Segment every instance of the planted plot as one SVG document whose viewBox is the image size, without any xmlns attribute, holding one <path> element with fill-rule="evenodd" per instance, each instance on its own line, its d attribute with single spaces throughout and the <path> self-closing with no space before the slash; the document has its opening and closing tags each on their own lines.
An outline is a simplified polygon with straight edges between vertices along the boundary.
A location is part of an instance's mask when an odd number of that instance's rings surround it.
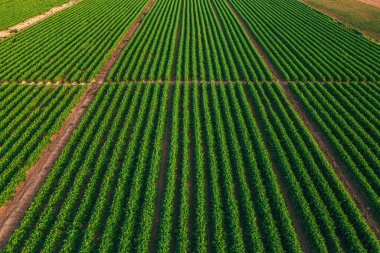
<svg viewBox="0 0 380 253">
<path fill-rule="evenodd" d="M 278 85 L 265 84 L 254 86 L 250 85 L 249 92 L 253 105 L 259 115 L 260 121 L 274 160 L 278 167 L 280 177 L 284 183 L 284 188 L 288 188 L 292 205 L 296 208 L 297 216 L 305 228 L 304 231 L 307 236 L 311 249 L 315 249 L 319 252 L 325 252 L 329 251 L 340 252 L 344 251 L 348 248 L 355 251 L 379 251 L 379 243 L 374 235 L 369 229 L 358 210 L 336 175 L 314 142 L 310 134 L 286 100 Z"/>
<path fill-rule="evenodd" d="M 49 86 L 37 86 L 1 85 L 0 90 L 0 166 L 0 204 L 4 204 L 6 200 L 11 198 L 13 193 L 20 182 L 24 179 L 26 170 L 37 161 L 43 150 L 50 141 L 51 136 L 59 129 L 65 119 L 80 97 L 84 89 L 80 87 L 59 86 L 55 87 Z"/>
<path fill-rule="evenodd" d="M 272 78 L 238 22 L 226 5 L 218 1 L 172 0 L 168 1 L 158 0 L 143 21 L 140 28 L 124 50 L 108 77 L 108 81 L 147 80 L 260 80 L 271 80 Z"/>
<path fill-rule="evenodd" d="M 306 84 L 294 83 L 289 85 L 308 113 L 311 119 L 317 124 L 345 165 L 350 173 L 367 197 L 379 220 L 380 215 L 380 130 L 380 104 L 379 87 L 378 83 L 347 83 L 343 84 L 329 83 L 325 85 L 309 83 Z"/>
<path fill-rule="evenodd" d="M 91 81 L 96 76 L 114 48 L 134 21 L 140 14 L 148 2 L 147 0 L 119 0 L 115 1 L 97 0 L 85 0 L 15 35 L 0 42 L 0 81 L 5 82 L 26 81 L 78 82 Z"/>
<path fill-rule="evenodd" d="M 285 80 L 298 81 L 311 81 L 315 80 L 324 81 L 359 81 L 363 80 L 372 81 L 378 81 L 380 77 L 380 46 L 353 31 L 346 28 L 298 1 L 292 0 L 276 0 L 272 1 L 262 0 L 255 1 L 245 0 L 228 0 L 232 7 L 241 18 L 272 62 L 278 69 Z"/>
<path fill-rule="evenodd" d="M 195 84 L 152 84 L 148 83 L 123 86 L 104 85 L 99 91 L 84 117 L 76 129 L 22 220 L 5 247 L 3 252 L 26 251 L 96 251 L 114 252 L 181 251 L 250 252 L 285 251 L 300 252 L 308 247 L 323 252 L 330 250 L 341 252 L 348 248 L 360 251 L 380 251 L 378 242 L 305 128 L 275 84 L 221 85 Z M 300 230 L 294 226 L 296 220 L 305 234 L 310 245 L 300 240 Z"/>
<path fill-rule="evenodd" d="M 34 0 L 13 1 L 5 0 L 0 0 L 0 31 L 10 27 L 18 23 L 49 10 L 50 9 L 55 6 L 60 5 L 70 0 L 38 0 L 40 1 Z"/>
</svg>

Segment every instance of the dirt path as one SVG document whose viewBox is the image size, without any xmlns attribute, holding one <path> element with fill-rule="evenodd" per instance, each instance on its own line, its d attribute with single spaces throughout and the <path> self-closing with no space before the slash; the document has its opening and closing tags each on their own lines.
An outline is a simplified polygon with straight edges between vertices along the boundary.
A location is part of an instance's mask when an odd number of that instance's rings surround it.
<svg viewBox="0 0 380 253">
<path fill-rule="evenodd" d="M 350 175 L 342 161 L 336 153 L 331 145 L 324 135 L 320 130 L 317 125 L 310 121 L 306 113 L 302 107 L 300 103 L 294 94 L 290 89 L 287 83 L 282 83 L 280 86 L 287 99 L 291 104 L 293 109 L 297 112 L 303 123 L 307 128 L 312 135 L 313 138 L 329 163 L 340 180 L 343 183 L 344 187 L 356 204 L 363 217 L 367 222 L 367 223 L 374 232 L 379 240 L 380 238 L 380 225 L 378 221 L 377 221 L 373 212 L 369 206 L 369 202 L 366 197 L 362 192 L 358 183 Z"/>
<path fill-rule="evenodd" d="M 26 210 L 42 184 L 69 138 L 83 116 L 100 86 L 90 86 L 86 90 L 61 127 L 56 134 L 52 136 L 50 144 L 45 149 L 37 162 L 27 171 L 25 181 L 20 184 L 17 188 L 13 198 L 0 208 L 0 250 L 5 244 L 17 226 Z"/>
<path fill-rule="evenodd" d="M 172 80 L 176 80 L 176 72 L 178 61 L 178 55 L 179 43 L 181 35 L 182 30 L 182 20 L 183 10 L 183 6 L 179 6 L 180 10 L 180 12 L 178 20 L 176 35 L 174 51 L 173 53 L 174 57 L 172 63 L 171 76 Z"/>
<path fill-rule="evenodd" d="M 62 5 L 54 7 L 48 11 L 44 13 L 31 18 L 15 25 L 9 28 L 2 31 L 0 31 L 0 40 L 11 36 L 17 32 L 21 31 L 45 19 L 53 15 L 70 7 L 76 4 L 82 0 L 72 0 Z"/>
<path fill-rule="evenodd" d="M 150 0 L 150 2 L 146 5 L 144 9 L 140 15 L 134 22 L 128 30 L 122 39 L 115 48 L 111 54 L 107 61 L 103 66 L 99 73 L 93 81 L 93 83 L 103 84 L 105 81 L 108 74 L 120 56 L 123 50 L 127 45 L 130 40 L 137 30 L 140 25 L 141 22 L 146 14 L 150 9 L 154 3 L 156 1 L 154 0 Z"/>
<path fill-rule="evenodd" d="M 269 148 L 268 138 L 266 137 L 266 133 L 263 125 L 253 103 L 252 99 L 248 93 L 247 89 L 244 89 L 246 97 L 251 109 L 253 115 L 255 120 L 256 120 L 259 131 L 264 141 L 264 144 L 269 154 L 272 167 L 275 173 L 280 190 L 284 198 L 286 207 L 287 207 L 293 225 L 295 229 L 303 251 L 306 252 L 312 252 L 313 247 L 305 229 L 303 222 L 296 209 L 292 202 L 289 188 L 286 184 L 280 171 L 279 166 L 275 158 L 275 154 L 273 150 Z"/>
<path fill-rule="evenodd" d="M 159 170 L 159 174 L 157 184 L 157 195 L 155 205 L 155 209 L 152 229 L 151 232 L 150 248 L 150 252 L 155 252 L 157 244 L 158 236 L 158 232 L 160 224 L 161 212 L 163 202 L 163 198 L 165 190 L 165 183 L 167 168 L 169 160 L 169 152 L 170 148 L 169 146 L 171 130 L 171 122 L 173 102 L 172 103 L 173 97 L 173 87 L 170 87 L 168 100 L 167 107 L 168 109 L 166 118 L 165 129 L 165 133 L 162 141 L 161 150 L 161 161 Z"/>
<path fill-rule="evenodd" d="M 274 79 L 274 81 L 278 82 L 280 81 L 284 81 L 281 74 L 270 60 L 269 58 L 261 46 L 257 43 L 245 22 L 242 19 L 228 0 L 224 1 L 228 6 L 234 15 L 235 17 L 241 25 L 249 39 L 251 43 L 254 47 L 268 69 Z"/>
<path fill-rule="evenodd" d="M 357 0 L 360 2 L 376 7 L 380 9 L 380 0 Z"/>
<path fill-rule="evenodd" d="M 283 80 L 280 74 L 271 62 L 259 44 L 254 39 L 245 23 L 236 12 L 230 3 L 225 1 L 241 24 L 249 37 L 251 42 L 257 50 L 267 66 L 275 80 L 279 85 L 282 91 L 285 95 L 287 99 L 291 104 L 293 109 L 297 112 L 303 123 L 312 135 L 319 148 L 327 159 L 331 167 L 332 167 L 347 191 L 358 207 L 363 217 L 364 217 L 368 224 L 375 233 L 378 239 L 380 239 L 380 224 L 375 218 L 375 216 L 369 206 L 369 202 L 361 191 L 359 186 L 354 179 L 350 178 L 349 173 L 346 169 L 343 163 L 339 158 L 339 157 L 334 151 L 331 145 L 323 134 L 315 124 L 311 121 L 309 119 L 306 113 L 302 108 L 295 96 L 290 89 L 287 82 Z M 380 1 L 380 0 L 372 0 L 375 1 Z"/>
</svg>

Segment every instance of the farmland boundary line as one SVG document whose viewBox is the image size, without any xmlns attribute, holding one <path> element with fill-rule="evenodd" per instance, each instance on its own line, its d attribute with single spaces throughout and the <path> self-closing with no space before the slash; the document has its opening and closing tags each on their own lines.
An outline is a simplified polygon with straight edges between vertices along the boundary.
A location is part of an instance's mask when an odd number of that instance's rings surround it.
<svg viewBox="0 0 380 253">
<path fill-rule="evenodd" d="M 243 80 L 229 80 L 231 81 L 223 80 L 165 80 L 159 79 L 157 80 L 130 80 L 119 82 L 105 82 L 107 81 L 97 83 L 97 82 L 82 83 L 74 82 L 59 82 L 55 83 L 49 82 L 0 82 L 0 85 L 33 85 L 37 86 L 40 85 L 44 85 L 61 86 L 59 85 L 68 86 L 84 86 L 89 85 L 94 86 L 111 85 L 115 84 L 120 85 L 125 85 L 139 83 L 146 84 L 150 83 L 155 84 L 157 83 L 162 84 L 167 83 L 171 85 L 176 84 L 199 84 L 203 83 L 220 85 L 225 84 L 241 84 L 245 85 L 248 83 L 254 83 L 258 84 L 267 83 L 277 83 L 280 85 L 287 85 L 291 83 L 306 83 L 310 82 L 322 85 L 329 84 L 327 83 L 342 84 L 350 83 L 357 84 L 380 83 L 380 80 L 370 81 L 336 81 L 332 80 L 328 81 L 319 81 L 315 80 L 301 81 L 294 80 L 290 81 L 261 80 L 258 81 L 252 80 L 247 81 Z"/>
<path fill-rule="evenodd" d="M 292 107 L 296 112 L 303 123 L 311 134 L 313 139 L 316 143 L 323 154 L 348 193 L 355 202 L 362 216 L 375 234 L 376 234 L 377 238 L 380 238 L 379 224 L 376 219 L 368 204 L 369 203 L 365 196 L 361 192 L 358 185 L 351 178 L 343 162 L 336 153 L 331 145 L 315 123 L 311 121 L 306 112 L 301 106 L 299 101 L 292 92 L 289 87 L 289 84 L 295 81 L 284 81 L 277 69 L 270 61 L 266 54 L 258 43 L 254 39 L 247 26 L 237 13 L 229 1 L 230 0 L 224 0 L 239 21 L 248 35 L 252 44 L 258 51 L 268 68 L 274 78 L 276 83 L 278 83 L 281 90 Z M 329 82 L 336 83 L 343 83 L 345 82 L 325 81 L 321 82 L 315 81 L 310 81 L 315 83 L 324 84 Z M 358 83 L 366 83 L 372 81 L 364 81 Z M 345 83 L 350 83 L 349 81 Z"/>
<path fill-rule="evenodd" d="M 279 85 L 280 88 L 292 107 L 295 111 L 303 123 L 307 128 L 313 139 L 320 149 L 342 184 L 347 192 L 358 208 L 362 216 L 378 239 L 380 239 L 380 225 L 370 207 L 369 201 L 361 191 L 358 183 L 353 180 L 343 162 L 336 153 L 324 134 L 322 132 L 318 126 L 309 118 L 306 111 L 302 107 L 299 101 L 291 90 L 287 83 Z"/>
<path fill-rule="evenodd" d="M 82 1 L 83 0 L 72 0 L 64 4 L 57 6 L 56 6 L 45 12 L 37 15 L 21 22 L 15 25 L 4 30 L 0 31 L 0 41 L 13 35 L 40 22 L 57 13 L 69 8 L 70 7 Z"/>
<path fill-rule="evenodd" d="M 293 204 L 291 199 L 289 187 L 287 187 L 282 174 L 281 174 L 279 165 L 276 160 L 274 151 L 270 147 L 268 139 L 265 132 L 263 124 L 260 120 L 257 110 L 255 107 L 251 97 L 248 93 L 248 89 L 244 89 L 245 94 L 244 94 L 250 107 L 253 116 L 256 121 L 259 132 L 264 143 L 265 147 L 268 152 L 269 158 L 280 189 L 280 191 L 283 196 L 284 201 L 289 213 L 291 220 L 300 242 L 303 251 L 308 252 L 312 251 L 312 247 L 310 239 L 307 234 L 303 225 L 302 224 L 302 220 L 299 216 L 296 209 Z"/>
<path fill-rule="evenodd" d="M 95 96 L 100 86 L 88 86 L 81 97 L 65 120 L 60 129 L 51 137 L 51 141 L 40 156 L 36 163 L 27 171 L 25 179 L 17 188 L 13 198 L 1 207 L 0 208 L 0 249 L 5 246 L 7 241 L 21 220 L 25 212 L 38 191 L 43 182 L 51 170 L 53 166 L 67 142 L 87 110 L 87 109 Z"/>
<path fill-rule="evenodd" d="M 93 83 L 101 84 L 105 83 L 108 74 L 119 58 L 123 51 L 126 46 L 138 29 L 141 23 L 145 16 L 149 11 L 156 0 L 149 0 L 145 7 L 141 13 L 135 20 L 127 31 L 123 37 L 113 50 L 111 54 L 106 62 L 103 66 L 100 71 L 92 82 Z"/>
<path fill-rule="evenodd" d="M 262 47 L 261 46 L 254 38 L 246 23 L 245 23 L 235 9 L 228 0 L 225 0 L 226 5 L 227 5 L 233 14 L 244 30 L 249 40 L 261 58 L 271 74 L 274 79 L 274 81 L 279 82 L 284 81 L 281 74 L 280 73 L 277 69 L 272 63 Z"/>
<path fill-rule="evenodd" d="M 164 193 L 165 191 L 166 172 L 169 162 L 170 145 L 171 131 L 171 123 L 170 125 L 171 120 L 173 103 L 173 95 L 174 91 L 173 87 L 169 87 L 169 90 L 167 106 L 168 109 L 166 117 L 165 128 L 165 132 L 161 144 L 161 158 L 158 176 L 157 183 L 157 194 L 155 202 L 155 210 L 153 218 L 153 223 L 151 231 L 150 252 L 154 252 L 153 250 L 156 245 L 158 237 L 160 222 L 161 218 L 160 216 L 163 204 Z"/>
<path fill-rule="evenodd" d="M 178 62 L 178 58 L 179 42 L 181 37 L 182 27 L 182 26 L 183 6 L 180 6 L 180 12 L 178 20 L 177 28 L 176 33 L 176 37 L 174 51 L 173 53 L 174 57 L 172 62 L 171 77 L 174 80 L 176 77 L 176 70 Z"/>
</svg>

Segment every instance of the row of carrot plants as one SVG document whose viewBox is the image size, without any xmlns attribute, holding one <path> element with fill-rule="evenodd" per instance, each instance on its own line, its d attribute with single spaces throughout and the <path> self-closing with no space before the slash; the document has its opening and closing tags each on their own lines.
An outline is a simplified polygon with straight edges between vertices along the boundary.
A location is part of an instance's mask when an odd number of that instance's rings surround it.
<svg viewBox="0 0 380 253">
<path fill-rule="evenodd" d="M 274 157 L 279 165 L 280 173 L 290 189 L 290 197 L 298 212 L 299 218 L 305 225 L 306 231 L 314 248 L 321 252 L 332 250 L 338 252 L 343 252 L 348 248 L 355 251 L 378 251 L 379 243 L 371 231 L 352 200 L 345 190 L 342 184 L 314 142 L 310 134 L 285 98 L 278 85 L 265 84 L 261 85 L 250 85 L 250 94 L 259 113 L 264 130 L 268 139 L 268 144 L 275 152 Z"/>
<path fill-rule="evenodd" d="M 74 106 L 85 88 L 64 86 L 57 87 L 47 86 L 33 86 L 3 85 L 0 94 L 2 98 L 0 105 L 1 110 L 0 119 L 0 204 L 11 198 L 18 184 L 24 180 L 26 170 L 34 163 L 35 163 L 45 147 L 50 141 L 51 136 L 59 129 L 66 117 Z"/>
<path fill-rule="evenodd" d="M 360 188 L 368 198 L 378 218 L 380 217 L 380 163 L 379 159 L 380 155 L 380 130 L 379 113 L 380 99 L 378 91 L 378 84 L 374 83 L 345 83 L 341 84 L 335 83 L 328 83 L 324 85 L 316 83 L 309 83 L 305 84 L 297 83 L 292 83 L 290 87 L 302 104 L 312 120 L 316 123 L 346 166 L 348 171 L 360 186 Z"/>
<path fill-rule="evenodd" d="M 83 82 L 92 80 L 101 69 L 114 48 L 134 21 L 140 14 L 148 2 L 147 0 L 123 1 L 88 0 L 82 1 L 75 5 L 42 21 L 35 25 L 15 35 L 0 42 L 0 78 L 1 82 L 30 81 L 52 81 Z"/>
<path fill-rule="evenodd" d="M 108 81 L 149 80 L 236 80 L 242 79 L 249 80 L 271 80 L 271 77 L 262 60 L 237 20 L 226 6 L 214 1 L 173 0 L 165 1 L 158 0 L 141 24 L 136 34 L 128 44 L 112 69 L 108 77 Z"/>
<path fill-rule="evenodd" d="M 47 0 L 39 1 L 35 0 L 15 1 L 0 0 L 0 13 L 3 13 L 0 17 L 0 31 L 10 27 L 16 24 L 32 17 L 50 9 L 55 6 L 61 5 L 69 0 Z"/>
<path fill-rule="evenodd" d="M 285 80 L 298 81 L 365 81 L 378 81 L 380 77 L 380 64 L 378 60 L 380 56 L 380 49 L 379 45 L 352 31 L 298 1 L 292 0 L 278 0 L 272 1 L 260 0 L 256 1 L 242 0 L 228 0 L 232 9 L 236 10 L 237 15 L 240 16 L 256 40 L 282 75 Z"/>
<path fill-rule="evenodd" d="M 7 252 L 23 251 L 28 252 L 80 251 L 125 252 L 137 251 L 182 252 L 300 252 L 314 249 L 320 252 L 342 252 L 346 250 L 375 252 L 380 250 L 379 243 L 346 190 L 277 85 L 273 83 L 219 84 L 202 82 L 185 85 L 180 83 L 170 84 L 165 82 L 153 84 L 104 85 L 100 89 L 20 223 L 3 250 Z"/>
</svg>

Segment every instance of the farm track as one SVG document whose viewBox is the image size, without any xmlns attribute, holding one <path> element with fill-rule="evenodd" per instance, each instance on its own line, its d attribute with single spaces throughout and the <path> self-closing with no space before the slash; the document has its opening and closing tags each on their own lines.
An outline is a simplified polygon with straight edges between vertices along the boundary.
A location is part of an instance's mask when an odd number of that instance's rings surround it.
<svg viewBox="0 0 380 253">
<path fill-rule="evenodd" d="M 298 237 L 300 241 L 302 249 L 306 252 L 311 252 L 313 247 L 308 236 L 304 226 L 302 226 L 302 221 L 297 212 L 291 200 L 289 188 L 287 186 L 280 172 L 279 164 L 275 160 L 274 156 L 275 156 L 274 152 L 269 146 L 269 140 L 264 136 L 266 136 L 263 124 L 260 120 L 257 121 L 258 128 L 263 139 L 265 144 L 265 146 L 269 153 L 270 160 L 278 182 L 280 187 L 281 192 L 283 196 L 295 229 Z M 255 119 L 259 119 L 259 117 L 254 105 L 253 101 L 249 95 L 247 90 L 245 90 L 245 95 L 248 102 L 250 106 L 251 111 Z"/>
<path fill-rule="evenodd" d="M 100 86 L 89 86 L 69 115 L 58 132 L 51 138 L 51 143 L 47 146 L 37 162 L 27 171 L 25 181 L 18 186 L 14 195 L 13 199 L 8 201 L 5 205 L 0 208 L 0 249 L 3 247 L 23 216 L 23 215 L 39 189 L 65 145 L 74 130 L 80 121 L 97 92 Z"/>
<path fill-rule="evenodd" d="M 291 104 L 292 108 L 296 111 L 298 115 L 311 134 L 314 140 L 343 184 L 346 190 L 355 202 L 364 218 L 375 234 L 378 239 L 380 239 L 380 224 L 376 219 L 373 211 L 369 206 L 369 202 L 365 195 L 361 193 L 359 185 L 350 176 L 342 161 L 333 149 L 331 145 L 315 123 L 312 122 L 289 87 L 288 85 L 290 82 L 284 80 L 276 67 L 272 64 L 264 51 L 251 34 L 247 26 L 228 0 L 225 0 L 227 4 L 244 29 L 252 44 L 259 53 L 265 64 L 274 78 L 275 82 L 279 83 L 279 85 L 283 93 Z M 291 205 L 287 199 L 287 205 L 290 209 L 293 220 L 299 236 L 304 233 L 300 231 L 299 221 L 295 220 L 295 212 L 291 210 Z M 300 237 L 303 247 L 309 248 L 309 245 L 303 235 Z M 273 155 L 271 155 L 271 161 L 275 169 L 276 167 L 275 161 L 273 161 Z M 281 184 L 281 189 L 283 194 L 286 192 L 285 187 Z M 319 82 L 321 85 L 327 82 Z M 276 173 L 278 177 L 278 169 Z"/>
<path fill-rule="evenodd" d="M 171 117 L 171 109 L 173 105 L 173 87 L 170 87 L 169 91 L 168 104 L 169 109 L 166 117 L 165 128 L 165 133 L 162 141 L 161 148 L 161 158 L 159 171 L 157 183 L 157 196 L 155 204 L 155 208 L 153 224 L 151 234 L 150 248 L 153 249 L 157 242 L 161 210 L 162 209 L 165 184 L 165 180 L 167 168 L 169 161 L 169 157 L 170 147 L 169 147 L 171 127 L 170 123 Z"/>
<path fill-rule="evenodd" d="M 224 1 L 228 6 L 232 12 L 243 28 L 249 39 L 251 43 L 255 48 L 258 53 L 264 62 L 276 82 L 280 82 L 284 80 L 281 75 L 278 71 L 276 67 L 272 64 L 267 55 L 261 46 L 257 43 L 252 34 L 248 28 L 248 27 L 242 19 L 228 0 Z"/>
<path fill-rule="evenodd" d="M 136 31 L 140 23 L 156 0 L 151 0 L 144 9 L 141 14 L 131 26 L 123 38 L 112 52 L 110 57 L 99 73 L 92 85 L 89 86 L 71 112 L 58 132 L 51 138 L 51 142 L 45 149 L 37 162 L 27 171 L 25 181 L 20 184 L 17 188 L 13 198 L 0 208 L 0 249 L 3 247 L 14 230 L 17 226 L 34 197 L 37 193 L 44 180 L 48 174 L 68 140 L 85 113 L 88 107 L 91 103 L 100 87 L 95 83 L 102 84 L 108 73 L 118 58 L 122 51 Z M 23 22 L 24 26 L 17 25 L 18 29 L 24 29 L 32 25 L 37 22 L 73 5 L 82 0 L 74 0 L 60 7 L 56 7 L 44 14 L 34 18 L 26 26 L 27 21 Z M 41 19 L 36 19 L 41 16 Z M 11 29 L 16 29 L 12 27 Z"/>
<path fill-rule="evenodd" d="M 82 0 L 71 0 L 69 2 L 59 6 L 54 7 L 47 11 L 42 14 L 33 17 L 19 23 L 13 26 L 2 31 L 0 31 L 0 40 L 4 39 L 13 35 L 15 30 L 18 32 L 23 30 L 36 24 L 47 18 L 72 6 L 80 2 Z"/>
<path fill-rule="evenodd" d="M 300 118 L 311 134 L 314 140 L 337 175 L 347 191 L 355 202 L 363 217 L 367 222 L 376 235 L 379 240 L 380 238 L 380 223 L 376 220 L 375 215 L 369 206 L 369 201 L 361 191 L 359 186 L 355 180 L 350 177 L 349 173 L 345 167 L 342 160 L 338 156 L 329 142 L 316 124 L 311 121 L 306 112 L 302 107 L 300 103 L 288 86 L 289 85 L 284 83 L 280 85 L 283 92 Z"/>
<path fill-rule="evenodd" d="M 183 10 L 181 7 L 180 12 L 180 14 L 178 22 L 178 24 L 176 32 L 176 37 L 175 41 L 174 54 L 172 54 L 176 56 L 178 55 L 178 51 L 181 34 L 182 24 L 182 20 Z M 172 80 L 175 80 L 176 76 L 176 72 L 177 64 L 178 57 L 174 57 L 172 66 L 171 75 Z"/>
<path fill-rule="evenodd" d="M 112 68 L 120 57 L 125 47 L 139 28 L 142 20 L 156 0 L 150 0 L 144 8 L 139 17 L 132 23 L 123 37 L 111 52 L 110 56 L 98 74 L 89 86 L 56 135 L 52 136 L 52 141 L 39 159 L 37 163 L 28 170 L 25 181 L 18 186 L 14 199 L 10 200 L 6 205 L 0 208 L 0 251 L 22 218 L 25 212 L 57 159 L 63 148 L 83 116 L 98 90 L 102 86 L 107 84 L 106 79 Z M 225 0 L 226 4 L 242 27 L 248 38 L 272 76 L 274 81 L 279 84 L 281 91 L 308 131 L 344 187 L 354 201 L 360 213 L 379 240 L 380 238 L 380 225 L 373 210 L 369 208 L 370 203 L 366 196 L 362 193 L 359 185 L 350 175 L 344 163 L 317 124 L 313 122 L 289 85 L 293 81 L 286 81 L 282 75 L 272 63 L 262 47 L 257 42 L 247 26 L 229 1 Z M 172 71 L 171 80 L 165 81 L 143 80 L 139 81 L 144 84 L 152 83 L 169 84 L 169 92 L 167 104 L 168 111 L 163 124 L 164 128 L 163 137 L 161 141 L 161 160 L 157 174 L 156 189 L 156 196 L 154 200 L 154 215 L 150 235 L 149 247 L 152 252 L 158 241 L 163 200 L 165 192 L 166 169 L 169 163 L 171 126 L 170 122 L 173 103 L 173 85 L 178 84 L 184 85 L 191 84 L 201 84 L 199 80 L 185 81 L 174 81 L 177 62 L 175 57 Z M 245 94 L 258 125 L 259 131 L 263 139 L 281 192 L 283 196 L 292 222 L 303 251 L 309 252 L 313 247 L 311 239 L 305 231 L 306 229 L 294 203 L 292 203 L 290 188 L 286 185 L 285 177 L 280 170 L 280 165 L 276 159 L 275 151 L 270 148 L 269 137 L 265 135 L 265 127 L 253 105 L 249 95 Z M 196 209 L 193 205 L 195 201 L 195 172 L 191 170 L 189 178 L 189 197 L 187 203 L 190 207 L 190 215 L 187 223 L 188 231 L 194 231 Z M 242 81 L 208 80 L 201 83 L 220 85 L 235 84 L 249 85 L 250 81 Z M 178 26 L 176 30 L 175 55 L 177 54 L 183 19 L 179 18 Z M 30 83 L 22 82 L 26 85 L 87 85 L 84 83 Z M 193 148 L 190 148 L 188 153 L 190 168 L 193 168 L 195 157 Z M 180 205 L 178 199 L 179 192 L 176 192 L 174 217 L 178 215 Z M 213 3 L 210 3 L 220 26 L 222 26 L 221 18 Z M 125 81 L 113 84 L 127 85 L 136 81 Z M 211 231 L 208 227 L 207 238 L 211 243 Z M 193 142 L 192 130 L 189 131 L 189 139 Z M 196 235 L 190 233 L 189 237 L 193 242 Z M 265 84 L 269 81 L 257 81 L 254 83 Z M 171 239 L 171 249 L 173 249 L 175 241 Z M 314 82 L 322 85 L 327 82 Z M 211 212 L 208 205 L 207 213 Z M 176 220 L 174 220 L 175 227 L 177 227 Z M 211 249 L 210 243 L 207 249 Z M 368 82 L 359 81 L 364 84 Z"/>
<path fill-rule="evenodd" d="M 181 84 L 179 85 L 195 84 L 199 84 L 203 83 L 221 85 L 242 83 L 240 84 L 246 85 L 249 81 L 241 80 L 236 81 L 232 80 L 231 81 L 221 80 L 177 80 L 179 81 L 171 80 L 139 80 L 137 81 L 110 82 L 95 83 L 97 82 L 84 83 L 68 82 L 61 82 L 54 83 L 48 82 L 24 82 L 26 81 L 20 83 L 16 82 L 6 82 L 0 83 L 0 85 L 46 85 L 59 86 L 61 85 L 74 86 L 78 85 L 83 86 L 88 85 L 95 86 L 99 86 L 111 84 L 124 85 L 139 83 L 140 82 L 144 84 L 153 83 L 157 83 L 162 84 L 166 83 L 170 85 Z M 270 82 L 275 82 L 281 85 L 285 86 L 291 83 L 297 82 L 299 81 L 251 81 L 258 84 Z M 349 82 L 343 81 L 318 81 L 310 80 L 303 83 L 311 82 L 316 83 L 322 85 L 332 82 L 338 84 L 344 84 Z M 373 81 L 352 81 L 348 83 L 359 84 L 375 83 Z M 376 83 L 380 81 L 375 81 Z"/>
<path fill-rule="evenodd" d="M 139 27 L 144 17 L 148 12 L 152 6 L 154 4 L 155 0 L 150 0 L 140 15 L 130 27 L 126 33 L 125 34 L 121 41 L 120 41 L 112 52 L 109 58 L 105 64 L 103 66 L 99 73 L 94 80 L 93 83 L 97 83 L 100 84 L 104 83 L 108 74 L 114 65 L 124 49 Z"/>
</svg>

